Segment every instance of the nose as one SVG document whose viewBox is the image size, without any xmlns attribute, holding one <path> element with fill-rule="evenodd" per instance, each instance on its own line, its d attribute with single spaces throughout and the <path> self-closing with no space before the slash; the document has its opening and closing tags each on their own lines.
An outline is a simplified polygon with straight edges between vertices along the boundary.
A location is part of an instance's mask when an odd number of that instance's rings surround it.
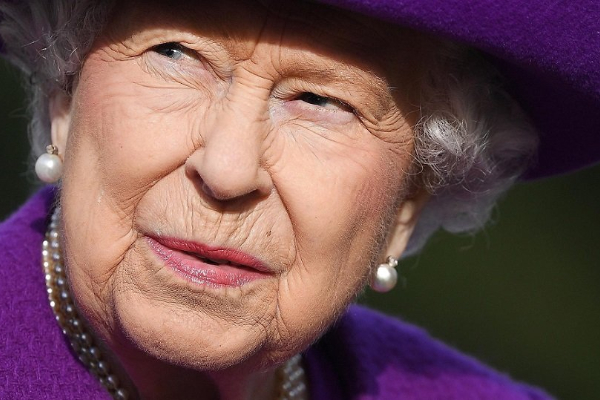
<svg viewBox="0 0 600 400">
<path fill-rule="evenodd" d="M 271 190 L 273 186 L 270 175 L 263 165 L 263 148 L 269 123 L 257 113 L 245 113 L 228 107 L 228 111 L 223 109 L 202 134 L 203 142 L 186 161 L 185 168 L 187 176 L 195 182 L 205 194 L 217 200 L 224 201 L 236 199 L 250 194 L 267 195 Z"/>
</svg>

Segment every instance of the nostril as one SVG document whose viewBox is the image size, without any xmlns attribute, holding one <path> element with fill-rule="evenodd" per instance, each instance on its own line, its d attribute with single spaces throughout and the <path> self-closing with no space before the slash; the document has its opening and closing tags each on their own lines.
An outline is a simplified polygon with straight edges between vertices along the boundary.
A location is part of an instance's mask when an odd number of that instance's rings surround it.
<svg viewBox="0 0 600 400">
<path fill-rule="evenodd" d="M 220 200 L 219 196 L 215 192 L 195 170 L 188 170 L 188 177 L 190 177 L 193 182 L 196 189 L 207 195 L 209 197 L 213 199 Z"/>
<path fill-rule="evenodd" d="M 202 191 L 207 195 L 211 197 L 212 198 L 218 199 L 218 197 L 215 193 L 210 187 L 210 186 L 205 183 L 207 182 L 202 181 L 200 186 Z"/>
<path fill-rule="evenodd" d="M 197 169 L 192 166 L 188 163 L 186 164 L 185 172 L 187 176 L 193 183 L 197 190 L 205 194 L 211 198 L 217 199 L 215 192 L 211 188 L 204 180 L 200 175 Z"/>
<path fill-rule="evenodd" d="M 209 184 L 197 173 L 194 174 L 194 182 L 197 189 L 198 189 L 208 197 L 215 200 L 220 201 L 228 201 L 239 196 L 234 195 L 236 194 L 219 191 L 220 188 L 214 188 Z"/>
</svg>

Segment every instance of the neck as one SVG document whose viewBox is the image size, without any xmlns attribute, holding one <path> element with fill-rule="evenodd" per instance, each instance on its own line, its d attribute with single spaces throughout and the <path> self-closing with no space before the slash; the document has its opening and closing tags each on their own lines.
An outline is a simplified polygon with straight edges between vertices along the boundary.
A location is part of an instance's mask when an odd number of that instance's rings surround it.
<svg viewBox="0 0 600 400">
<path fill-rule="evenodd" d="M 279 388 L 281 385 L 276 368 L 258 372 L 249 368 L 237 367 L 219 371 L 204 372 L 178 366 L 155 359 L 136 349 L 128 349 L 118 348 L 120 369 L 127 377 L 125 384 L 134 398 L 141 400 L 177 399 L 236 400 L 271 400 L 278 399 Z"/>
</svg>

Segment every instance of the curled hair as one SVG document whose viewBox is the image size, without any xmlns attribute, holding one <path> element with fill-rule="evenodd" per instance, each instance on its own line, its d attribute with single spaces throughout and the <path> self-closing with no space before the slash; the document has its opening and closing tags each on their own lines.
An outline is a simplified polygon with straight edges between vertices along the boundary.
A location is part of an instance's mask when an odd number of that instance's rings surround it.
<svg viewBox="0 0 600 400">
<path fill-rule="evenodd" d="M 51 96 L 59 90 L 70 93 L 74 81 L 96 37 L 101 30 L 108 14 L 112 7 L 113 1 L 79 0 L 54 0 L 50 1 L 38 0 L 22 0 L 0 5 L 0 34 L 6 50 L 5 57 L 23 71 L 28 80 L 27 87 L 29 98 L 29 111 L 30 115 L 29 134 L 33 158 L 45 152 L 45 148 L 50 142 L 50 127 L 49 104 Z"/>
<path fill-rule="evenodd" d="M 468 232 L 473 233 L 485 225 L 497 200 L 523 173 L 528 166 L 538 146 L 538 138 L 533 128 L 517 103 L 504 90 L 502 80 L 497 71 L 474 50 L 451 43 L 442 43 L 421 87 L 420 119 L 415 128 L 415 155 L 419 181 L 432 195 L 424 208 L 408 244 L 405 255 L 409 255 L 422 248 L 428 238 L 439 228 L 454 233 Z"/>
<path fill-rule="evenodd" d="M 411 254 L 421 249 L 429 236 L 439 228 L 452 232 L 474 232 L 485 224 L 498 197 L 509 188 L 525 169 L 537 145 L 537 138 L 515 101 L 508 96 L 502 88 L 498 74 L 473 50 L 454 44 L 442 43 L 421 87 L 420 119 L 415 128 L 415 183 L 426 187 L 432 194 L 420 217 L 405 254 Z M 74 81 L 94 40 L 101 30 L 113 5 L 113 1 L 83 0 L 24 0 L 0 6 L 0 12 L 4 15 L 0 30 L 7 52 L 7 57 L 29 77 L 31 123 L 29 127 L 33 156 L 41 154 L 50 140 L 49 98 L 58 90 L 70 93 Z"/>
</svg>

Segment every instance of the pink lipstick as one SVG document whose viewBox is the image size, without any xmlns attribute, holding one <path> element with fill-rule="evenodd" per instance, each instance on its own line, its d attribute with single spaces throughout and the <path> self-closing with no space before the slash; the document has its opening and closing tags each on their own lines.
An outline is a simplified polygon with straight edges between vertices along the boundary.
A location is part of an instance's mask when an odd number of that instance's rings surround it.
<svg viewBox="0 0 600 400">
<path fill-rule="evenodd" d="M 159 238 L 147 237 L 147 241 L 150 247 L 164 264 L 185 279 L 196 284 L 217 287 L 239 287 L 254 280 L 266 278 L 273 275 L 274 271 L 264 263 L 252 256 L 238 250 L 226 248 L 213 247 L 208 245 L 171 238 Z"/>
</svg>

